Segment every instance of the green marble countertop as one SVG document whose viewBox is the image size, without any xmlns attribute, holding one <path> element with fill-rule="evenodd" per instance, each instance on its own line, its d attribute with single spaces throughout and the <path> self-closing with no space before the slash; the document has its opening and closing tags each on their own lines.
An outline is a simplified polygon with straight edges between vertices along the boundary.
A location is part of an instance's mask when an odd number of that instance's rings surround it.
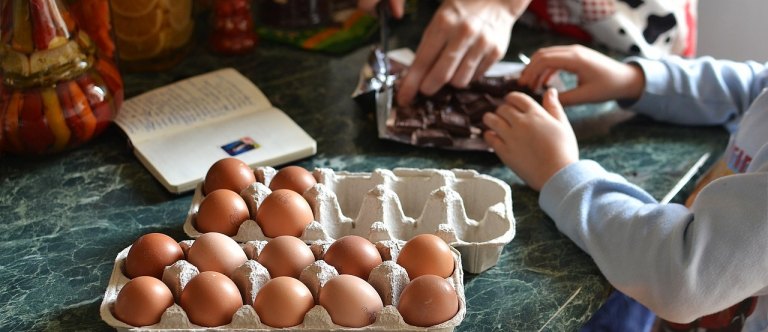
<svg viewBox="0 0 768 332">
<path fill-rule="evenodd" d="M 277 107 L 283 110 L 317 140 L 318 154 L 296 163 L 309 169 L 324 167 L 339 170 L 368 172 L 376 168 L 414 167 L 419 168 L 465 168 L 496 177 L 511 185 L 517 231 L 515 238 L 505 247 L 496 266 L 478 275 L 464 274 L 468 313 L 457 331 L 573 331 L 583 324 L 604 301 L 611 289 L 590 258 L 557 231 L 550 219 L 537 207 L 537 194 L 528 188 L 492 154 L 418 148 L 377 139 L 374 115 L 361 109 L 349 96 L 357 83 L 357 73 L 368 54 L 367 46 L 342 56 L 312 53 L 264 42 L 251 55 L 224 58 L 211 53 L 201 44 L 179 66 L 162 73 L 124 75 L 128 96 L 187 77 L 226 66 L 235 67 L 257 84 Z M 163 232 L 179 240 L 189 239 L 181 230 L 192 195 L 170 195 L 134 157 L 122 132 L 113 125 L 106 133 L 86 145 L 62 154 L 37 158 L 0 156 L 0 304 L 0 330 L 110 330 L 99 316 L 99 307 L 117 254 L 144 233 Z M 568 109 L 580 142 L 582 157 L 597 160 L 608 169 L 626 176 L 661 200 L 706 152 L 717 157 L 727 141 L 727 134 L 720 128 L 693 128 L 661 124 L 620 111 L 611 103 Z M 543 32 L 516 26 L 509 55 L 530 51 L 544 45 L 571 42 Z M 425 22 L 413 19 L 395 27 L 393 46 L 416 46 L 419 31 L 412 28 Z"/>
</svg>

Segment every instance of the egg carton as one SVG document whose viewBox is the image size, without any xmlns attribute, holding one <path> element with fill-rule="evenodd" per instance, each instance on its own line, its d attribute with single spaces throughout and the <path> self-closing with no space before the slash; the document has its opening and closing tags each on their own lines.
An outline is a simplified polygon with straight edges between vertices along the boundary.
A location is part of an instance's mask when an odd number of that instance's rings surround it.
<svg viewBox="0 0 768 332">
<path fill-rule="evenodd" d="M 417 235 L 427 233 L 437 235 L 461 253 L 463 269 L 470 273 L 481 273 L 496 264 L 503 248 L 515 235 L 515 228 L 510 187 L 499 179 L 470 170 L 460 169 L 445 170 L 435 169 L 396 168 L 392 170 L 376 169 L 372 172 L 339 172 L 326 168 L 316 168 L 313 174 L 318 183 L 306 191 L 303 195 L 310 205 L 316 219 L 307 226 L 300 238 L 307 243 L 332 240 L 347 235 L 358 235 L 374 242 L 386 240 L 407 240 Z M 261 202 L 271 191 L 267 186 L 278 171 L 271 167 L 258 167 L 254 169 L 257 181 L 241 193 L 249 207 L 252 217 Z M 201 184 L 196 189 L 183 228 L 186 234 L 194 239 L 202 234 L 195 227 L 195 216 L 203 197 Z M 239 242 L 268 239 L 255 220 L 246 220 L 233 239 Z"/>
<path fill-rule="evenodd" d="M 117 319 L 113 314 L 114 303 L 121 289 L 131 279 L 124 274 L 124 263 L 131 246 L 127 247 L 117 255 L 111 276 L 100 307 L 101 319 L 118 331 L 152 331 L 163 330 L 186 331 L 262 331 L 285 330 L 267 326 L 261 322 L 252 304 L 258 291 L 270 278 L 268 270 L 256 260 L 268 241 L 250 241 L 240 244 L 249 260 L 234 271 L 231 278 L 245 296 L 245 304 L 233 314 L 231 324 L 215 327 L 201 327 L 190 322 L 188 317 L 178 302 L 181 292 L 188 282 L 199 273 L 198 269 L 186 260 L 180 260 L 164 269 L 163 282 L 169 286 L 176 302 L 165 311 L 157 324 L 140 327 L 131 326 Z M 454 288 L 458 294 L 459 304 L 458 312 L 447 321 L 430 327 L 420 327 L 407 324 L 397 309 L 398 300 L 402 291 L 410 280 L 405 269 L 395 263 L 398 255 L 406 241 L 393 240 L 374 243 L 382 257 L 383 262 L 371 271 L 368 281 L 382 298 L 384 307 L 377 315 L 373 324 L 364 327 L 350 328 L 334 324 L 326 309 L 318 304 L 308 311 L 302 324 L 287 329 L 298 331 L 412 331 L 445 332 L 453 331 L 462 321 L 466 313 L 466 299 L 464 291 L 460 254 L 455 248 L 451 248 L 454 259 L 454 273 L 446 279 Z M 303 270 L 299 279 L 309 288 L 317 303 L 319 289 L 329 280 L 338 274 L 337 270 L 323 261 L 322 258 L 332 241 L 317 241 L 309 245 L 317 261 Z M 179 243 L 186 254 L 194 240 L 187 240 Z"/>
</svg>

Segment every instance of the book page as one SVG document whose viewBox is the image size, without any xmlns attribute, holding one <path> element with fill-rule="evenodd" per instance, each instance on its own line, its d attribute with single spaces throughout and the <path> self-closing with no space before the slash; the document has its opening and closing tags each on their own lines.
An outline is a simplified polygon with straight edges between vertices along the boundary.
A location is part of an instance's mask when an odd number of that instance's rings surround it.
<svg viewBox="0 0 768 332">
<path fill-rule="evenodd" d="M 212 164 L 223 158 L 236 157 L 251 167 L 260 166 L 274 166 L 313 155 L 316 151 L 316 142 L 299 127 L 284 113 L 273 107 L 273 111 L 249 113 L 243 116 L 219 122 L 219 126 L 206 126 L 194 131 L 182 132 L 155 140 L 148 140 L 135 144 L 135 152 L 165 187 L 172 192 L 181 192 L 192 190 L 201 181 Z M 235 151 L 227 148 L 231 142 L 241 143 L 246 140 L 250 146 L 247 150 Z"/>
<path fill-rule="evenodd" d="M 227 68 L 180 81 L 148 92 L 125 101 L 115 121 L 126 133 L 134 143 L 164 135 L 171 135 L 182 130 L 188 130 L 218 121 L 249 112 L 269 110 L 272 106 L 265 95 L 247 78 L 232 68 Z"/>
<path fill-rule="evenodd" d="M 274 166 L 314 155 L 316 151 L 316 141 L 280 109 L 273 107 L 264 94 L 247 78 L 232 68 L 228 68 L 197 76 L 165 86 L 127 100 L 115 121 L 127 134 L 133 145 L 135 155 L 165 188 L 172 193 L 180 193 L 191 190 L 202 180 L 208 169 L 215 161 L 228 157 L 236 157 L 250 166 Z"/>
</svg>

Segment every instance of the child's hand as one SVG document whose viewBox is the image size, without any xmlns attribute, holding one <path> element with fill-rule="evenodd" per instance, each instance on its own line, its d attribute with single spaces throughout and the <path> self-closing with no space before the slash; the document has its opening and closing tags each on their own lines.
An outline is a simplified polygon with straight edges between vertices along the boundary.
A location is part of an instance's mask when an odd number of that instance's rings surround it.
<svg viewBox="0 0 768 332">
<path fill-rule="evenodd" d="M 499 106 L 495 113 L 489 112 L 484 115 L 483 122 L 491 129 L 484 132 L 484 139 L 491 146 L 502 161 L 536 191 L 540 191 L 543 186 L 553 175 L 566 166 L 578 160 L 578 147 L 575 135 L 559 101 L 557 91 L 550 88 L 543 96 L 543 108 L 530 97 L 520 92 L 513 92 L 506 96 L 505 103 Z"/>
<path fill-rule="evenodd" d="M 535 90 L 541 87 L 557 70 L 564 70 L 575 74 L 578 79 L 577 87 L 561 93 L 560 102 L 564 105 L 569 105 L 598 102 L 620 99 L 636 99 L 640 97 L 643 91 L 645 82 L 643 73 L 640 68 L 634 65 L 622 63 L 589 48 L 579 45 L 572 45 L 568 46 L 558 46 L 543 48 L 533 54 L 529 63 L 522 72 L 518 82 Z"/>
</svg>

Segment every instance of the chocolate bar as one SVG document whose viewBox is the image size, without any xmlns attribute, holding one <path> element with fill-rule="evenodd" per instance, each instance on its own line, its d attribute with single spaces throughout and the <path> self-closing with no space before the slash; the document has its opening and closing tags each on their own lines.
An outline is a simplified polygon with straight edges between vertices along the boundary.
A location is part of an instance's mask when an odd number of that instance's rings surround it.
<svg viewBox="0 0 768 332">
<path fill-rule="evenodd" d="M 505 95 L 513 91 L 520 91 L 533 97 L 537 102 L 541 102 L 541 96 L 535 93 L 528 88 L 518 84 L 516 79 L 507 77 L 486 77 L 472 82 L 467 88 L 460 89 L 447 85 L 430 97 L 419 93 L 413 103 L 407 107 L 397 107 L 393 108 L 395 122 L 388 129 L 397 134 L 406 135 L 410 134 L 412 142 L 417 145 L 452 146 L 456 139 L 476 137 L 488 128 L 482 123 L 482 118 L 485 113 L 494 111 L 503 101 Z"/>
</svg>

